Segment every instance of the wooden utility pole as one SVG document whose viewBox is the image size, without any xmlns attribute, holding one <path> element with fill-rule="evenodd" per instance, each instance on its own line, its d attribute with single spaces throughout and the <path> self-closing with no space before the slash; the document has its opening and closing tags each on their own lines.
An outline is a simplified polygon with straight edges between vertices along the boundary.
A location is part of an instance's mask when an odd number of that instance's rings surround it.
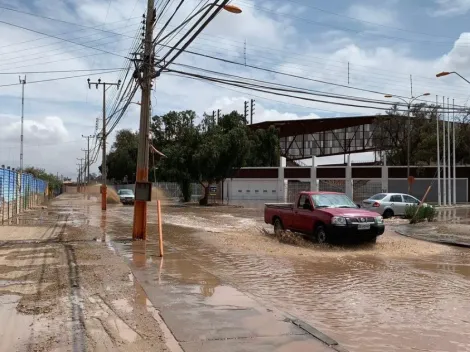
<svg viewBox="0 0 470 352">
<path fill-rule="evenodd" d="M 80 163 L 76 165 L 79 167 L 78 176 L 78 183 L 77 188 L 79 193 L 81 189 L 82 179 L 83 181 L 82 174 L 83 170 L 82 168 L 83 160 L 85 159 L 81 158 L 77 158 L 78 161 L 80 161 Z"/>
<path fill-rule="evenodd" d="M 154 23 L 156 19 L 153 15 L 154 11 L 154 0 L 148 0 L 144 42 L 144 52 L 141 62 L 139 75 L 138 79 L 142 90 L 139 135 L 139 139 L 136 174 L 136 185 L 148 182 L 149 162 L 149 143 L 150 121 L 150 105 L 152 81 L 155 76 L 154 61 L 153 34 Z M 145 240 L 147 232 L 147 201 L 135 199 L 134 208 L 133 231 L 133 240 Z"/>
<path fill-rule="evenodd" d="M 106 155 L 106 140 L 107 136 L 106 127 L 106 90 L 111 86 L 115 86 L 119 88 L 121 82 L 120 80 L 116 83 L 101 82 L 101 78 L 96 82 L 92 82 L 88 78 L 88 85 L 91 90 L 91 85 L 95 85 L 97 90 L 101 84 L 103 88 L 102 118 L 103 120 L 102 137 L 102 168 L 101 170 L 103 181 L 101 188 L 102 205 L 102 209 L 104 212 L 107 208 L 107 187 L 106 182 L 107 178 Z"/>
</svg>

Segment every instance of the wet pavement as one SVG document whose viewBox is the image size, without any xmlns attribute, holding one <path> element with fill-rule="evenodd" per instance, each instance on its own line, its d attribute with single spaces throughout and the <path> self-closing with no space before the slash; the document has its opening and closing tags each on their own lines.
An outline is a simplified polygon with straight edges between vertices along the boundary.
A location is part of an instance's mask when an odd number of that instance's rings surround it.
<svg viewBox="0 0 470 352">
<path fill-rule="evenodd" d="M 239 209 L 207 209 L 166 207 L 163 212 L 166 225 L 164 229 L 166 246 L 185 255 L 190 261 L 185 265 L 170 268 L 176 280 L 189 280 L 198 287 L 201 295 L 215 295 L 227 284 L 251 295 L 257 300 L 303 320 L 334 339 L 350 351 L 470 351 L 470 251 L 406 238 L 389 231 L 379 239 L 376 246 L 322 247 L 306 243 L 295 246 L 286 245 L 260 233 L 265 227 L 259 217 L 259 210 Z M 131 224 L 132 208 L 119 207 L 108 213 L 108 220 L 118 221 L 122 230 Z M 192 265 L 197 265 L 215 276 L 219 280 L 204 280 L 192 274 Z M 184 227 L 171 226 L 167 223 Z"/>
<path fill-rule="evenodd" d="M 470 250 L 445 246 L 400 236 L 391 231 L 380 237 L 376 245 L 339 247 L 320 246 L 301 240 L 294 245 L 283 244 L 268 234 L 270 227 L 262 223 L 262 209 L 227 207 L 207 208 L 168 206 L 163 207 L 164 225 L 165 259 L 159 259 L 156 237 L 156 209 L 152 203 L 149 208 L 149 243 L 130 241 L 133 207 L 111 206 L 103 217 L 98 205 L 88 205 L 77 208 L 76 216 L 68 219 L 77 227 L 86 225 L 98 229 L 95 241 L 104 244 L 127 261 L 136 278 L 134 285 L 141 286 L 143 301 L 149 300 L 156 307 L 176 338 L 186 351 L 225 351 L 223 343 L 233 343 L 233 350 L 302 351 L 301 347 L 312 341 L 307 324 L 300 328 L 293 323 L 298 319 L 322 332 L 350 351 L 470 351 Z M 119 301 L 115 304 L 126 310 L 126 302 Z M 321 351 L 326 345 L 318 345 L 315 350 Z M 459 225 L 465 224 L 465 213 Z M 269 317 L 273 329 L 265 320 Z"/>
</svg>

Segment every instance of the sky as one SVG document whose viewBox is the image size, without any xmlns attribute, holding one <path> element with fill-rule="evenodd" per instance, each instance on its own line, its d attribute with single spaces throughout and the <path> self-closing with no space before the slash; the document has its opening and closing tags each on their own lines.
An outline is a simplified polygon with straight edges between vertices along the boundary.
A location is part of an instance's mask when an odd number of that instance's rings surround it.
<svg viewBox="0 0 470 352">
<path fill-rule="evenodd" d="M 467 105 L 470 101 L 470 86 L 454 75 L 436 79 L 435 74 L 442 71 L 455 71 L 470 78 L 470 0 L 352 0 L 232 0 L 243 12 L 237 15 L 222 11 L 190 46 L 188 50 L 237 62 L 237 65 L 186 53 L 181 54 L 171 69 L 201 73 L 184 65 L 329 93 L 384 100 L 383 94 L 408 97 L 430 92 L 429 103 L 447 96 L 458 105 Z M 97 121 L 102 115 L 102 90 L 87 86 L 87 78 L 115 83 L 123 74 L 135 36 L 140 34 L 142 16 L 146 7 L 146 0 L 0 0 L 0 164 L 19 167 L 20 144 L 21 88 L 19 77 L 26 78 L 24 108 L 24 165 L 44 168 L 50 172 L 76 178 L 78 158 L 83 158 L 86 141 L 82 136 L 95 134 Z M 163 73 L 155 82 L 152 94 L 153 114 L 163 114 L 171 110 L 195 110 L 198 115 L 220 109 L 224 114 L 236 109 L 242 113 L 245 100 L 256 99 L 254 122 L 309 118 L 383 114 L 383 110 L 337 105 L 338 99 L 327 99 L 329 103 L 305 101 L 193 80 L 170 73 Z M 115 132 L 123 128 L 138 129 L 139 105 L 133 104 L 108 139 L 108 149 L 112 144 Z M 202 0 L 186 0 L 164 33 L 172 32 Z M 171 0 L 156 28 L 157 33 L 176 7 L 178 0 Z M 115 86 L 107 90 L 108 106 L 114 101 Z M 352 155 L 352 161 L 368 160 L 370 154 Z M 91 169 L 96 172 L 101 159 L 99 155 Z M 159 46 L 156 57 L 164 55 L 167 49 Z M 323 162 L 343 162 L 343 156 Z M 166 0 L 160 0 L 156 2 L 158 11 Z M 140 90 L 132 101 L 140 102 Z M 264 71 L 247 66 L 262 67 Z M 397 100 L 390 97 L 390 105 Z"/>
</svg>

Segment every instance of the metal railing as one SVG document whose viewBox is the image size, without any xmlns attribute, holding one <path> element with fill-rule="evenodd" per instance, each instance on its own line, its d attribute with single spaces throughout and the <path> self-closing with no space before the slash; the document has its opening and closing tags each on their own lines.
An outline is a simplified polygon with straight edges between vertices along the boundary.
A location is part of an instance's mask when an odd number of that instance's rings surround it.
<svg viewBox="0 0 470 352">
<path fill-rule="evenodd" d="M 0 221 L 2 225 L 8 223 L 9 219 L 13 218 L 37 205 L 42 204 L 46 199 L 48 195 L 48 183 L 43 180 L 35 178 L 33 175 L 19 172 L 20 171 L 8 168 L 0 167 Z"/>
</svg>

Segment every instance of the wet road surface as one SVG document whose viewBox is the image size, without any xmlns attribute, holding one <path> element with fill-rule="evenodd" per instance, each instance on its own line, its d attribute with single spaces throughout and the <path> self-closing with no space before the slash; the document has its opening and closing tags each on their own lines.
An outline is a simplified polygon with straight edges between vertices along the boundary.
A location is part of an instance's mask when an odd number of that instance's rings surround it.
<svg viewBox="0 0 470 352">
<path fill-rule="evenodd" d="M 181 225 L 187 228 L 164 226 L 166 247 L 172 248 L 220 279 L 209 281 L 193 279 L 200 284 L 200 290 L 210 295 L 220 291 L 224 284 L 232 285 L 264 302 L 298 317 L 335 339 L 351 351 L 470 351 L 470 251 L 401 237 L 390 232 L 380 238 L 376 246 L 334 247 L 322 247 L 313 245 L 289 246 L 261 234 L 258 228 L 264 228 L 258 210 L 165 207 L 163 212 L 165 224 Z M 104 228 L 110 238 L 129 237 L 133 207 L 118 207 L 109 208 Z M 174 268 L 181 278 L 191 278 L 191 265 Z M 154 233 L 149 236 L 150 242 L 155 241 Z"/>
</svg>

